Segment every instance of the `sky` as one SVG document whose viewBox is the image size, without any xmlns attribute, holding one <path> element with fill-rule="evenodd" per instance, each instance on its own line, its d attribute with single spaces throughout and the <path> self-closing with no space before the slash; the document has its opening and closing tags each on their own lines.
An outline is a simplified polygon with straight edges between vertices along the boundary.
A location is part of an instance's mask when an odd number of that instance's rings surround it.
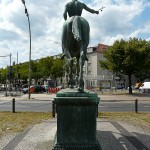
<svg viewBox="0 0 150 150">
<path fill-rule="evenodd" d="M 82 16 L 89 22 L 90 26 L 90 41 L 89 46 L 94 46 L 99 43 L 109 45 L 111 46 L 116 40 L 123 39 L 127 40 L 134 37 L 144 39 L 150 41 L 150 0 L 80 0 L 84 3 L 89 7 L 95 10 L 99 10 L 102 6 L 105 7 L 102 12 L 100 11 L 98 15 L 96 14 L 92 14 L 84 10 L 83 11 Z M 64 8 L 67 2 L 71 0 L 25 0 L 25 2 L 29 15 L 31 31 L 31 59 L 34 60 L 50 56 L 56 55 L 62 53 L 61 44 L 61 38 L 62 28 L 64 21 L 63 16 Z M 11 62 L 17 62 L 17 52 L 18 54 L 18 63 L 22 63 L 29 60 L 30 41 L 29 34 L 29 28 L 28 19 L 25 13 L 24 5 L 21 0 L 0 0 L 0 68 L 4 68 L 8 65 L 10 65 L 10 59 L 9 55 L 12 53 Z M 1 57 L 6 56 L 8 57 Z"/>
</svg>

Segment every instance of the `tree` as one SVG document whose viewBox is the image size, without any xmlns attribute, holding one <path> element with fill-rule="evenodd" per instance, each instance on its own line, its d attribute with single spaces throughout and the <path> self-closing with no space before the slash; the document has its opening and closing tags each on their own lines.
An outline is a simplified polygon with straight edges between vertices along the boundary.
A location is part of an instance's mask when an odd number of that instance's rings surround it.
<svg viewBox="0 0 150 150">
<path fill-rule="evenodd" d="M 53 65 L 54 61 L 54 60 L 53 56 L 49 57 L 49 56 L 45 58 L 41 58 L 38 63 L 38 64 L 37 68 L 38 66 L 37 71 L 39 75 L 40 73 L 40 77 L 41 76 L 49 77 L 51 74 L 51 69 Z"/>
<path fill-rule="evenodd" d="M 27 80 L 28 79 L 29 69 L 29 64 L 30 63 L 27 62 L 23 63 L 19 66 L 20 78 L 24 80 Z"/>
<path fill-rule="evenodd" d="M 129 91 L 130 95 L 132 93 L 131 82 L 131 76 L 134 75 L 138 75 L 143 72 L 146 72 L 150 67 L 150 53 L 149 55 L 150 49 L 150 44 L 148 41 L 135 38 L 130 38 L 129 41 L 122 40 L 124 39 L 117 41 L 104 52 L 104 57 L 107 59 L 104 61 L 100 61 L 101 66 L 106 69 L 113 71 L 115 73 L 120 73 L 124 75 L 128 75 L 129 83 Z"/>
<path fill-rule="evenodd" d="M 59 58 L 56 58 L 51 69 L 51 74 L 56 81 L 56 78 L 61 78 L 63 75 L 63 69 L 64 61 Z"/>
</svg>

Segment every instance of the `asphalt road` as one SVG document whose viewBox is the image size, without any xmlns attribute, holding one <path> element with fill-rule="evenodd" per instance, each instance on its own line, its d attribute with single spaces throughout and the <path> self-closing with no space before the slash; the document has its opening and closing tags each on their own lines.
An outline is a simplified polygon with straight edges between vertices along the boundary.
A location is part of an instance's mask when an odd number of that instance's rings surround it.
<svg viewBox="0 0 150 150">
<path fill-rule="evenodd" d="M 52 101 L 16 101 L 15 106 L 16 113 L 18 111 L 20 111 L 25 112 L 25 111 L 42 112 L 52 112 Z M 103 102 L 103 101 L 99 103 L 98 108 L 99 112 L 134 112 L 135 110 L 135 102 L 133 101 L 121 101 L 123 102 L 116 101 L 108 102 L 110 101 Z M 150 101 L 145 101 L 141 102 L 141 100 L 138 104 L 138 111 L 141 112 L 150 112 Z M 0 111 L 12 111 L 12 101 L 0 101 Z"/>
</svg>

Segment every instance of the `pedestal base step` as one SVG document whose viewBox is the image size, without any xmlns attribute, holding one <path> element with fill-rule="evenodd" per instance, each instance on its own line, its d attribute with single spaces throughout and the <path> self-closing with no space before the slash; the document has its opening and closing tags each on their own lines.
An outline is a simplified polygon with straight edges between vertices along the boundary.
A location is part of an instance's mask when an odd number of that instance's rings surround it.
<svg viewBox="0 0 150 150">
<path fill-rule="evenodd" d="M 77 144 L 79 143 L 73 144 L 56 144 L 52 150 L 102 150 L 101 147 L 98 142 L 94 144 Z"/>
</svg>

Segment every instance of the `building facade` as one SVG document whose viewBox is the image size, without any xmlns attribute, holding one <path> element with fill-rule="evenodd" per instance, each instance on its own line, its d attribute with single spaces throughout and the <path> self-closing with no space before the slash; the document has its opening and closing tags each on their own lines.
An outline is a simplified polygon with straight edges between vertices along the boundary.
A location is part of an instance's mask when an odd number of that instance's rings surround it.
<svg viewBox="0 0 150 150">
<path fill-rule="evenodd" d="M 98 45 L 93 47 L 89 47 L 87 50 L 87 53 L 88 61 L 85 62 L 84 69 L 84 78 L 85 88 L 90 88 L 88 87 L 97 88 L 107 88 L 105 89 L 112 87 L 113 81 L 114 76 L 113 75 L 110 71 L 102 69 L 102 67 L 100 65 L 100 60 L 105 60 L 104 55 L 103 57 L 103 52 L 108 49 L 109 45 L 99 44 Z"/>
</svg>

